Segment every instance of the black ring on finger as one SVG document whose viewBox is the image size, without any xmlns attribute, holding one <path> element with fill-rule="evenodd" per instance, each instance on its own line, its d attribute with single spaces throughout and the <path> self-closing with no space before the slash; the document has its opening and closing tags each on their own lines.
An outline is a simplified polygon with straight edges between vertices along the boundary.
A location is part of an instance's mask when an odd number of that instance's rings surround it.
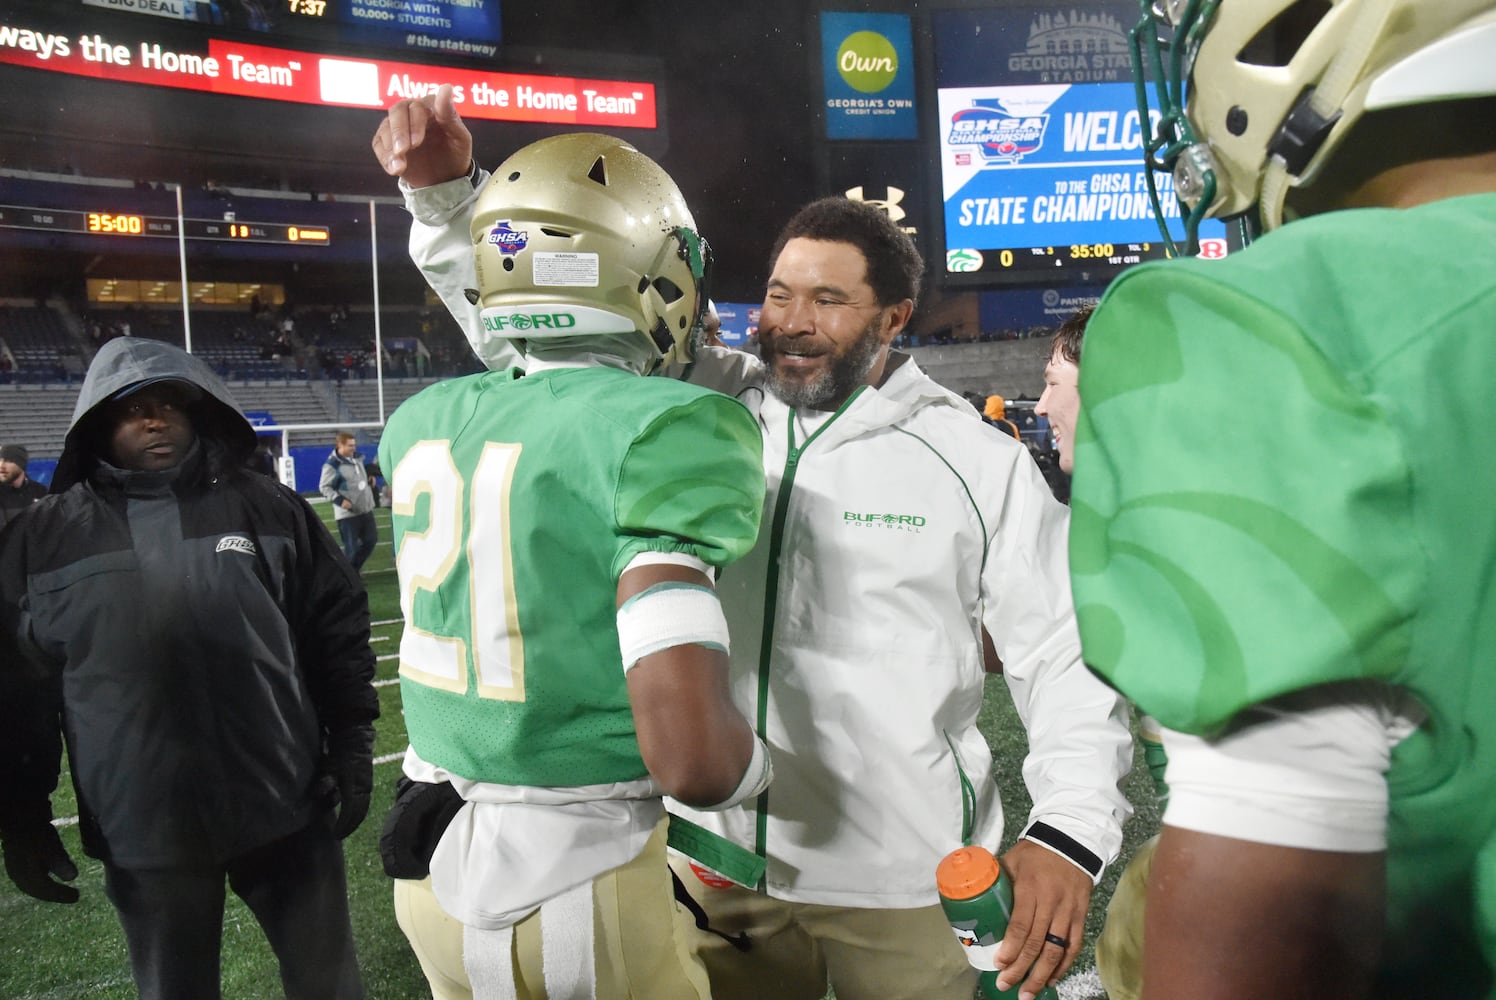
<svg viewBox="0 0 1496 1000">
<path fill-rule="evenodd" d="M 1046 943 L 1053 944 L 1059 947 L 1063 950 L 1068 950 L 1070 943 L 1068 939 L 1052 933 L 1046 933 L 1044 939 Z"/>
</svg>

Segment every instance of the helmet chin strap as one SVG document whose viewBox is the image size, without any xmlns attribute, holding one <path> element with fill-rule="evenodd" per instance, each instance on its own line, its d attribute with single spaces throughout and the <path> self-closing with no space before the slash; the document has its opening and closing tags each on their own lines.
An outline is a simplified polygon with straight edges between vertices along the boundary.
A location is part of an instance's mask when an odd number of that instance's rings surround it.
<svg viewBox="0 0 1496 1000">
<path fill-rule="evenodd" d="M 1300 149 L 1292 167 L 1284 153 L 1275 150 L 1269 157 L 1260 186 L 1259 213 L 1264 232 L 1278 228 L 1283 223 L 1283 211 L 1289 187 L 1307 168 L 1342 113 L 1344 101 L 1359 80 L 1369 54 L 1382 34 L 1384 25 L 1392 10 L 1394 0 L 1367 0 L 1364 15 L 1357 18 L 1344 43 L 1327 67 L 1317 85 L 1309 89 L 1285 119 L 1279 133 L 1280 138 L 1286 135 L 1301 121 L 1316 123 L 1318 131 L 1306 140 L 1312 145 Z M 1276 139 L 1272 148 L 1280 148 Z"/>
</svg>

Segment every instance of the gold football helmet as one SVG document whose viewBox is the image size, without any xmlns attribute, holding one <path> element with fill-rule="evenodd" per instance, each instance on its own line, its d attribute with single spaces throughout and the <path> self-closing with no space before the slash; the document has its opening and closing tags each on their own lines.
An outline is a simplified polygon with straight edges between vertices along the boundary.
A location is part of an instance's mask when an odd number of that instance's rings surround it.
<svg viewBox="0 0 1496 1000">
<path fill-rule="evenodd" d="M 1290 189 L 1311 186 L 1352 128 L 1365 112 L 1496 94 L 1496 0 L 1142 0 L 1143 17 L 1132 34 L 1134 69 L 1141 114 L 1156 121 L 1155 135 L 1146 150 L 1149 167 L 1173 174 L 1177 197 L 1191 209 L 1185 223 L 1191 244 L 1201 218 L 1238 216 L 1257 204 L 1263 230 L 1280 226 Z"/>
<path fill-rule="evenodd" d="M 637 334 L 656 356 L 656 366 L 690 360 L 690 338 L 706 298 L 704 287 L 711 251 L 696 231 L 692 215 L 675 183 L 659 165 L 624 141 L 603 134 L 573 133 L 543 139 L 518 150 L 496 169 L 479 195 L 471 226 L 478 282 L 477 295 L 485 336 L 509 338 L 522 343 L 545 339 Z"/>
</svg>

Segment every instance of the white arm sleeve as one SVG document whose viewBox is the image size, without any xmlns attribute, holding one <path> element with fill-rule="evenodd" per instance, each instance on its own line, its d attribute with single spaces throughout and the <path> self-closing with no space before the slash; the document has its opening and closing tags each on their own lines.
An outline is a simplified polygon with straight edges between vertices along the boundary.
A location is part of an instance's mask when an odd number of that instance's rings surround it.
<svg viewBox="0 0 1496 1000">
<path fill-rule="evenodd" d="M 410 256 L 459 325 L 479 360 L 491 370 L 502 370 L 521 364 L 521 356 L 511 340 L 487 336 L 483 330 L 478 306 L 468 301 L 466 291 L 477 286 L 470 226 L 479 191 L 489 175 L 480 169 L 477 187 L 465 177 L 421 188 L 411 188 L 401 180 L 400 188 L 413 219 L 409 243 Z"/>
<path fill-rule="evenodd" d="M 1064 856 L 1097 880 L 1122 847 L 1122 824 L 1133 810 L 1120 785 L 1133 760 L 1128 703 L 1084 666 L 1071 596 L 1068 560 L 1068 509 L 1057 502 L 1023 447 L 1010 439 L 1013 468 L 996 526 L 983 573 L 984 623 L 1004 664 L 1003 677 L 1028 735 L 1029 747 L 1022 771 L 1034 805 L 1022 836 Z"/>
<path fill-rule="evenodd" d="M 1171 797 L 1163 820 L 1168 825 L 1209 834 L 1295 848 L 1356 853 L 1382 851 L 1386 846 L 1387 787 L 1385 777 L 1392 749 L 1420 725 L 1425 714 L 1408 694 L 1371 681 L 1313 688 L 1250 708 L 1234 721 L 1229 731 L 1212 741 L 1164 729 Z"/>
</svg>

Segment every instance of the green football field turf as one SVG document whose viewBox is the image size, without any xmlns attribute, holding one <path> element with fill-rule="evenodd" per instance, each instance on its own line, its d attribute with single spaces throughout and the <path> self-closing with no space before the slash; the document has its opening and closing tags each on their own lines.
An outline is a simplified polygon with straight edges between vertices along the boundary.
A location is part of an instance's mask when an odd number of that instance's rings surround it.
<svg viewBox="0 0 1496 1000">
<path fill-rule="evenodd" d="M 103 891 L 102 867 L 82 853 L 75 824 L 76 807 L 67 775 L 52 800 L 64 842 L 80 869 L 81 902 L 68 906 L 36 902 L 0 880 L 0 996 L 9 1000 L 125 1000 L 134 996 L 123 938 Z M 389 880 L 382 872 L 377 854 L 378 827 L 389 804 L 406 740 L 395 675 L 401 628 L 397 587 L 389 541 L 389 509 L 377 510 L 381 543 L 362 570 L 369 592 L 381 709 L 376 746 L 376 792 L 367 822 L 345 843 L 354 930 L 368 1000 L 409 1000 L 430 996 L 417 964 L 394 921 Z M 230 893 L 223 935 L 223 995 L 234 1000 L 282 997 L 273 956 L 248 910 Z M 1011 842 L 1031 806 L 1020 776 L 1026 741 L 1003 684 L 993 678 L 980 722 L 997 759 Z M 1157 829 L 1157 812 L 1147 774 L 1139 755 L 1126 789 L 1138 812 L 1129 823 L 1122 859 L 1111 867 L 1093 899 L 1085 949 L 1061 990 L 1069 1000 L 1100 996 L 1083 975 L 1093 964 L 1090 942 L 1099 930 L 1106 901 L 1131 851 Z M 331 527 L 331 508 L 321 503 L 317 506 Z"/>
</svg>

